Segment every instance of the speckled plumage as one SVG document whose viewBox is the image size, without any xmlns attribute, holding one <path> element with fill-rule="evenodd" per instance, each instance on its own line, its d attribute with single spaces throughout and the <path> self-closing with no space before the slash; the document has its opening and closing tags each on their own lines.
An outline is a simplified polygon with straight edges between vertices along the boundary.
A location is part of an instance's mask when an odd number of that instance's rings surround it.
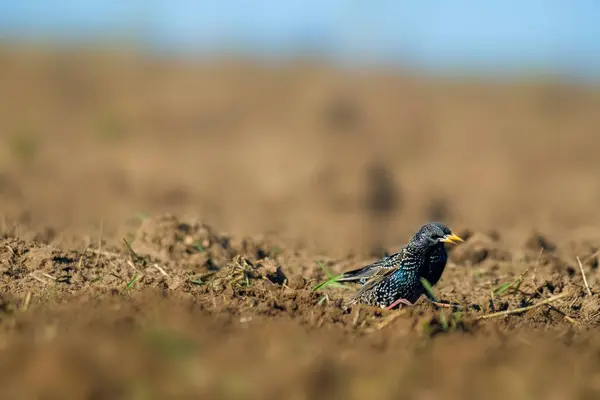
<svg viewBox="0 0 600 400">
<path fill-rule="evenodd" d="M 419 230 L 406 246 L 402 248 L 397 252 L 366 266 L 343 274 L 337 281 L 354 281 L 363 285 L 349 303 L 359 302 L 384 308 L 397 305 L 397 301 L 413 304 L 424 294 L 428 295 L 420 279 L 425 278 L 431 285 L 435 285 L 441 277 L 447 262 L 447 253 L 443 243 L 451 243 L 462 240 L 452 233 L 449 228 L 440 223 L 428 223 Z"/>
</svg>

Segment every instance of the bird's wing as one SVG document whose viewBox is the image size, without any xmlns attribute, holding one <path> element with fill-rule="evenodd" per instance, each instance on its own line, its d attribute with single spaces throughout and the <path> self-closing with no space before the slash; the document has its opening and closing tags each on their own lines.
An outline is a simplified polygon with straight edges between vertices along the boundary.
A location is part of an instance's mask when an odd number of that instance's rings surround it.
<svg viewBox="0 0 600 400">
<path fill-rule="evenodd" d="M 349 302 L 352 303 L 359 299 L 364 293 L 372 289 L 392 274 L 398 270 L 399 265 L 393 268 L 381 268 L 377 270 L 375 274 L 371 278 L 371 279 L 364 284 L 356 293 L 350 300 Z"/>
<path fill-rule="evenodd" d="M 361 279 L 374 277 L 378 274 L 380 270 L 392 270 L 399 265 L 404 255 L 404 249 L 402 249 L 397 252 L 381 259 L 373 263 L 360 268 L 343 273 L 341 277 L 337 279 L 338 282 L 351 281 L 356 281 Z"/>
</svg>

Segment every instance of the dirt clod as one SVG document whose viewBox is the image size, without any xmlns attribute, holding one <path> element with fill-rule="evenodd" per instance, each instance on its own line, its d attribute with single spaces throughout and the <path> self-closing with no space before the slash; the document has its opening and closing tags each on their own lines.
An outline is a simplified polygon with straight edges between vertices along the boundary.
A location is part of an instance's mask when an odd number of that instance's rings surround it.
<svg viewBox="0 0 600 400">
<path fill-rule="evenodd" d="M 526 247 L 531 250 L 538 251 L 542 249 L 547 252 L 552 252 L 556 249 L 556 245 L 551 241 L 547 238 L 539 233 L 535 232 L 527 239 L 526 243 Z"/>
<path fill-rule="evenodd" d="M 510 259 L 510 255 L 500 247 L 498 245 L 491 236 L 481 233 L 475 233 L 468 236 L 465 243 L 457 246 L 450 254 L 450 259 L 456 263 L 463 264 L 467 264 L 473 266 L 478 265 L 487 260 L 505 261 Z"/>
</svg>

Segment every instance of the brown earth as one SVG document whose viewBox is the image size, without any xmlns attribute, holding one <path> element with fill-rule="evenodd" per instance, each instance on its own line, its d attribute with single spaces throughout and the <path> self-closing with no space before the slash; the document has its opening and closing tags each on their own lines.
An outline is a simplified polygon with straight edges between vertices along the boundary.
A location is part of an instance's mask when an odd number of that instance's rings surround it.
<svg viewBox="0 0 600 400">
<path fill-rule="evenodd" d="M 176 397 L 237 398 L 416 398 L 597 398 L 600 394 L 600 298 L 598 260 L 600 245 L 600 135 L 600 91 L 551 80 L 496 82 L 420 79 L 392 71 L 345 71 L 304 63 L 274 66 L 230 61 L 217 63 L 155 60 L 120 54 L 49 53 L 4 48 L 0 53 L 0 155 L 3 162 L 0 178 L 0 286 L 0 392 L 2 398 L 115 398 L 138 399 Z M 467 241 L 451 249 L 449 265 L 435 292 L 440 299 L 462 305 L 458 314 L 420 300 L 415 307 L 394 312 L 344 304 L 352 290 L 337 288 L 311 289 L 326 278 L 322 266 L 334 273 L 359 266 L 399 247 L 427 220 L 443 220 Z"/>
</svg>

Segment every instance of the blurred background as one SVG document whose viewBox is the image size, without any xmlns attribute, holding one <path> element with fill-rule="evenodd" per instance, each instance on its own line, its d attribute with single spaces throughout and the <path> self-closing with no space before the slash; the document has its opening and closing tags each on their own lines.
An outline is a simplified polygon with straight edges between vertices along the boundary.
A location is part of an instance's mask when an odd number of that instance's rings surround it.
<svg viewBox="0 0 600 400">
<path fill-rule="evenodd" d="M 202 397 L 230 399 L 501 398 L 600 398 L 599 340 L 593 329 L 600 325 L 598 279 L 600 236 L 600 2 L 591 0 L 467 1 L 300 0 L 138 1 L 0 1 L 0 390 L 2 398 L 54 398 L 133 399 Z M 350 290 L 310 291 L 328 268 L 334 273 L 358 267 L 401 246 L 427 221 L 443 221 L 468 242 L 451 250 L 449 265 L 435 291 L 441 300 L 469 304 L 464 321 L 444 316 L 424 301 L 412 309 L 388 312 L 341 305 Z M 573 297 L 519 315 L 473 324 L 470 317 L 547 301 L 570 292 Z M 122 239 L 143 257 L 132 256 Z"/>
<path fill-rule="evenodd" d="M 272 232 L 329 254 L 378 254 L 399 245 L 426 220 L 441 220 L 457 228 L 514 232 L 505 239 L 518 241 L 534 228 L 569 237 L 600 222 L 599 95 L 596 84 L 600 73 L 600 6 L 591 0 L 472 3 L 467 1 L 262 1 L 136 2 L 91 0 L 84 2 L 48 1 L 32 2 L 0 1 L 0 161 L 0 201 L 4 230 L 67 248 L 79 244 L 89 227 L 105 220 L 106 237 L 119 241 L 119 229 L 131 215 L 165 212 L 198 215 L 225 232 L 256 235 Z"/>
</svg>

